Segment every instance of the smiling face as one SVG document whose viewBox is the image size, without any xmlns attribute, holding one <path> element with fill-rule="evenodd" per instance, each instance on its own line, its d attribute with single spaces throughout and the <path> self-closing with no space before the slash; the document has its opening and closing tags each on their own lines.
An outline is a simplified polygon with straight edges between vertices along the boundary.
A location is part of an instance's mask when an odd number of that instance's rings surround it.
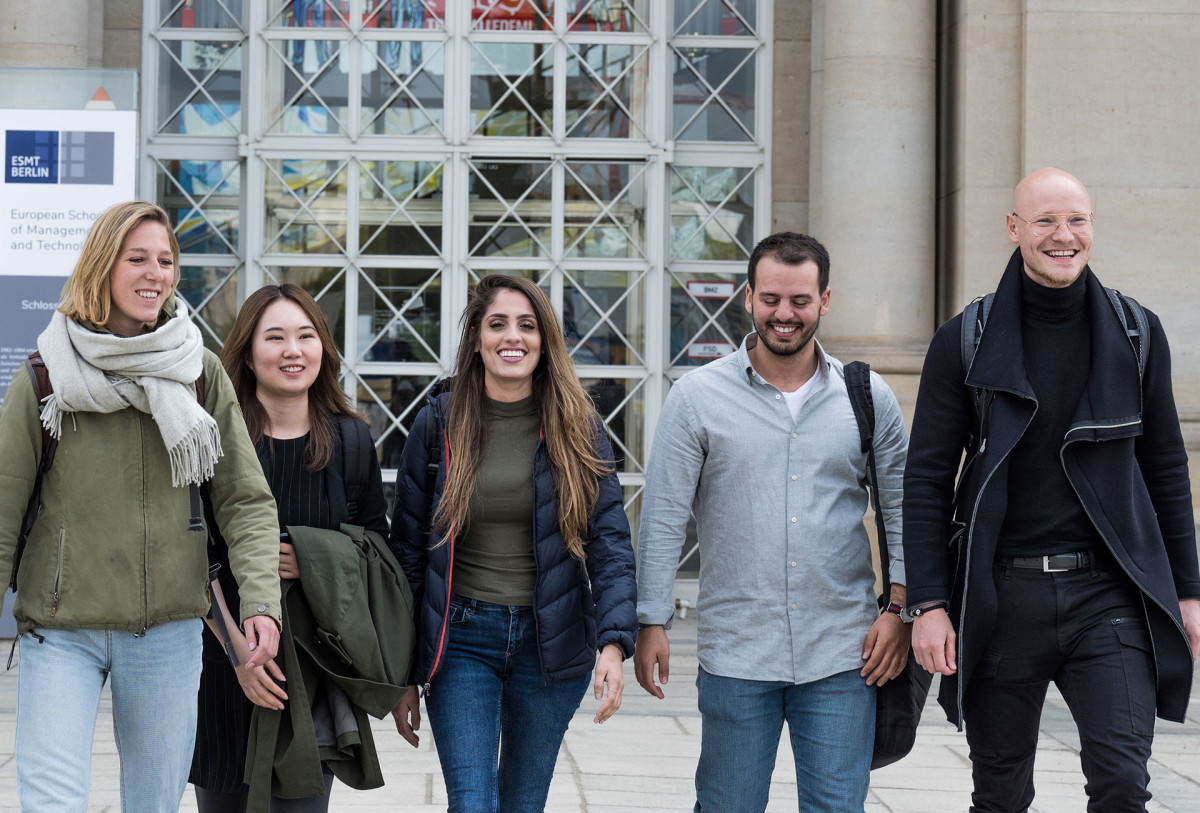
<svg viewBox="0 0 1200 813">
<path fill-rule="evenodd" d="M 480 354 L 484 367 L 484 383 L 487 396 L 495 400 L 510 402 L 520 400 L 532 394 L 533 375 L 540 359 L 541 339 L 538 323 L 529 299 L 522 293 L 509 289 L 501 289 L 496 294 L 491 304 L 486 308 L 480 324 L 474 350 Z"/>
<path fill-rule="evenodd" d="M 1024 220 L 1008 215 L 1007 222 L 1010 239 L 1020 246 L 1025 272 L 1031 280 L 1046 287 L 1057 288 L 1067 287 L 1079 277 L 1090 256 L 1093 236 L 1090 224 L 1079 235 L 1069 229 L 1065 218 L 1055 217 L 1056 224 L 1052 232 L 1043 236 L 1035 235 L 1033 226 L 1024 221 L 1035 221 L 1042 215 L 1052 214 L 1085 213 L 1090 215 L 1091 205 L 1086 189 L 1078 179 L 1058 169 L 1042 169 L 1030 174 L 1018 184 L 1014 192 L 1013 211 Z"/>
<path fill-rule="evenodd" d="M 160 310 L 173 291 L 174 275 L 174 258 L 166 227 L 154 220 L 145 220 L 129 232 L 123 242 L 109 276 L 111 307 L 105 326 L 116 335 L 128 337 L 149 332 L 158 318 Z"/>
<path fill-rule="evenodd" d="M 303 309 L 290 299 L 280 299 L 265 308 L 255 330 L 251 352 L 250 366 L 257 380 L 257 393 L 261 396 L 283 398 L 306 394 L 321 370 L 322 346 L 317 330 Z"/>
<path fill-rule="evenodd" d="M 820 317 L 829 311 L 830 288 L 819 292 L 819 274 L 817 264 L 810 260 L 797 265 L 787 265 L 769 255 L 759 261 L 756 272 L 755 287 L 746 291 L 746 309 L 750 314 L 762 346 L 777 356 L 792 356 L 808 347 L 819 325 Z"/>
</svg>

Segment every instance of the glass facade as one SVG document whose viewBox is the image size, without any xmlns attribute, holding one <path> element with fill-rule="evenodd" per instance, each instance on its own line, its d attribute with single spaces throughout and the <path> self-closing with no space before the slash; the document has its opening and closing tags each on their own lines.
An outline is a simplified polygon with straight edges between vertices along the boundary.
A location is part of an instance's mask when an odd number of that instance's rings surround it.
<svg viewBox="0 0 1200 813">
<path fill-rule="evenodd" d="M 240 301 L 261 284 L 288 281 L 304 286 L 322 303 L 344 360 L 345 387 L 369 416 L 383 468 L 394 468 L 413 418 L 433 383 L 451 370 L 468 287 L 489 272 L 522 275 L 544 287 L 559 314 L 577 370 L 610 428 L 635 533 L 648 447 L 660 404 L 674 376 L 733 349 L 750 326 L 743 306 L 745 263 L 755 238 L 770 225 L 765 76 L 770 77 L 769 0 L 286 0 L 146 0 L 142 194 L 165 205 L 175 220 L 183 254 L 181 287 L 214 350 L 228 332 Z"/>
</svg>

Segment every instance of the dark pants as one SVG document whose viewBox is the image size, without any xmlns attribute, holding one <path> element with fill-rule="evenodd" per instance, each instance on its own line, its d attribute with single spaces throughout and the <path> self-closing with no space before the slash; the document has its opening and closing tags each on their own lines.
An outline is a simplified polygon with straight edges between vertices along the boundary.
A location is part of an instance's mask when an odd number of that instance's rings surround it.
<svg viewBox="0 0 1200 813">
<path fill-rule="evenodd" d="M 1049 682 L 1053 681 L 1063 696 L 1078 727 L 1089 811 L 1116 813 L 1145 810 L 1155 710 L 1155 675 L 1150 641 L 1140 594 L 1115 564 L 1054 573 L 997 565 L 993 571 L 998 599 L 998 627 L 964 694 L 964 718 L 973 768 L 975 813 L 1016 813 L 1026 810 L 1034 798 L 1033 767 L 1041 712 Z"/>
</svg>

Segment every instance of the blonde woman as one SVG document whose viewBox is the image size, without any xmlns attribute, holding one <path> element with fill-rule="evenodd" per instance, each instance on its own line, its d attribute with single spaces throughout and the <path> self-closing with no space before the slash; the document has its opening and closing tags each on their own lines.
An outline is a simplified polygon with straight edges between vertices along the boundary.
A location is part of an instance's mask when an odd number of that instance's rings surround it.
<svg viewBox="0 0 1200 813">
<path fill-rule="evenodd" d="M 520 278 L 493 275 L 483 278 L 472 291 L 464 315 L 455 378 L 419 412 L 404 449 L 392 524 L 392 546 L 408 577 L 417 609 L 417 663 L 412 686 L 393 713 L 400 734 L 415 747 L 420 720 L 417 685 L 423 687 L 452 811 L 535 811 L 544 807 L 559 747 L 594 672 L 593 689 L 600 706 L 594 722 L 603 722 L 619 708 L 623 686 L 622 660 L 631 656 L 637 629 L 633 551 L 611 449 L 601 421 L 575 374 L 550 302 L 535 284 Z M 432 460 L 427 450 L 427 425 L 431 423 L 438 451 Z"/>
<path fill-rule="evenodd" d="M 196 694 L 200 673 L 201 617 L 207 613 L 207 532 L 193 517 L 192 485 L 207 481 L 216 518 L 229 546 L 230 565 L 242 586 L 241 615 L 253 662 L 274 658 L 279 636 L 278 528 L 274 502 L 251 444 L 230 382 L 177 295 L 179 248 L 165 211 L 150 203 L 132 202 L 111 206 L 93 223 L 58 310 L 37 342 L 54 392 L 39 405 L 30 374 L 18 370 L 0 408 L 0 573 L 12 573 L 19 527 L 34 487 L 45 427 L 59 445 L 42 483 L 39 512 L 17 570 L 16 618 L 20 645 L 15 753 L 19 801 L 25 810 L 84 811 L 87 804 L 92 735 L 102 688 L 110 677 L 123 811 L 177 810 L 186 784 L 196 723 Z"/>
</svg>

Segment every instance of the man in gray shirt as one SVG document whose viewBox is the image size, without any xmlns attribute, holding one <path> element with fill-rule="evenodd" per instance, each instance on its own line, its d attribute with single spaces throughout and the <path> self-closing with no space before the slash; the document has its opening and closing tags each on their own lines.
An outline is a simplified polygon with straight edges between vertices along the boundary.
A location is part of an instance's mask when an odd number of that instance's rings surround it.
<svg viewBox="0 0 1200 813">
<path fill-rule="evenodd" d="M 874 732 L 875 688 L 901 673 L 908 651 L 911 633 L 898 614 L 905 601 L 900 505 L 907 438 L 898 404 L 884 381 L 872 372 L 879 496 L 888 536 L 892 587 L 890 612 L 877 613 L 870 543 L 863 521 L 867 505 L 865 456 L 839 361 L 825 354 L 813 335 L 830 304 L 828 253 L 814 238 L 783 232 L 761 240 L 749 260 L 746 305 L 755 329 L 735 353 L 683 375 L 665 400 L 650 456 L 638 549 L 638 606 L 640 629 L 634 660 L 638 684 L 659 698 L 670 674 L 667 629 L 673 614 L 672 587 L 690 513 L 696 516 L 700 553 L 698 614 L 699 704 L 703 719 L 702 750 L 696 775 L 697 813 L 750 813 L 765 809 L 783 722 L 787 720 L 796 766 L 800 808 L 807 811 L 862 811 L 868 789 Z"/>
</svg>

